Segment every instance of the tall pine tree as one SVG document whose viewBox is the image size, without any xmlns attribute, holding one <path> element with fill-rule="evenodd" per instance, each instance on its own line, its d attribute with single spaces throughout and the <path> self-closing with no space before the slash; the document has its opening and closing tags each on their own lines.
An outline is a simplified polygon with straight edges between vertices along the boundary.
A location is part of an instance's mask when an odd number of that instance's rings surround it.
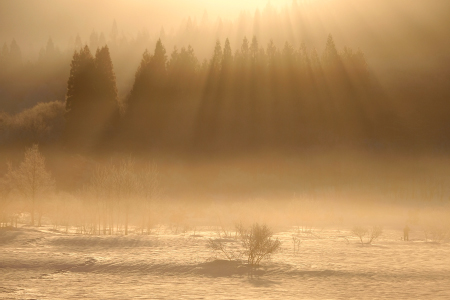
<svg viewBox="0 0 450 300">
<path fill-rule="evenodd" d="M 95 82 L 96 106 L 93 110 L 97 115 L 98 121 L 102 131 L 102 137 L 105 141 L 109 140 L 114 133 L 116 131 L 119 119 L 119 106 L 118 93 L 116 83 L 116 79 L 108 46 L 104 46 L 96 52 L 95 61 Z"/>
<path fill-rule="evenodd" d="M 133 138 L 138 144 L 145 145 L 156 144 L 163 134 L 164 123 L 166 122 L 167 96 L 167 57 L 165 48 L 159 38 L 156 44 L 153 56 L 146 50 L 143 55 L 141 62 L 135 75 L 135 81 L 126 101 L 127 108 L 125 113 L 122 131 L 125 139 Z M 178 53 L 173 56 L 178 57 Z"/>
<path fill-rule="evenodd" d="M 68 84 L 68 88 L 66 98 L 66 129 L 65 136 L 67 145 L 85 150 L 91 150 L 103 145 L 112 135 L 117 124 L 119 116 L 119 111 L 117 91 L 115 76 L 109 50 L 107 46 L 97 50 L 95 58 L 92 55 L 88 47 L 87 45 L 79 51 L 75 51 L 71 65 L 71 69 Z"/>
</svg>

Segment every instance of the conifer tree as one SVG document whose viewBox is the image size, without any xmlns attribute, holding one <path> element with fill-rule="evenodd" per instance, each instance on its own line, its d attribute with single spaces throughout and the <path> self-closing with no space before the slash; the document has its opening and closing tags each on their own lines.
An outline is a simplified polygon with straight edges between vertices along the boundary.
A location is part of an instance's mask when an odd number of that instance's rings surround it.
<svg viewBox="0 0 450 300">
<path fill-rule="evenodd" d="M 221 45 L 219 40 L 217 40 L 215 46 L 213 56 L 210 63 L 212 73 L 216 73 L 220 71 L 222 59 L 223 55 Z"/>
<path fill-rule="evenodd" d="M 295 56 L 295 51 L 293 47 L 289 42 L 285 42 L 285 44 L 282 52 L 285 60 L 286 61 L 292 62 Z"/>
<path fill-rule="evenodd" d="M 157 139 L 163 135 L 163 128 L 167 118 L 168 100 L 169 90 L 167 87 L 168 82 L 167 69 L 167 57 L 165 48 L 160 39 L 156 42 L 154 54 L 152 55 L 146 50 L 143 55 L 141 62 L 135 75 L 135 81 L 126 101 L 127 109 L 124 116 L 123 129 L 129 135 L 131 134 L 137 138 L 139 144 L 147 143 L 149 144 L 156 143 Z M 174 54 L 174 58 L 178 60 L 178 54 Z"/>
<path fill-rule="evenodd" d="M 74 46 L 76 50 L 79 50 L 83 48 L 82 42 L 80 37 L 78 34 L 75 39 L 75 43 Z"/>
<path fill-rule="evenodd" d="M 106 46 L 106 40 L 105 36 L 103 32 L 101 32 L 99 38 L 98 42 L 99 46 L 99 47 L 103 47 Z"/>
<path fill-rule="evenodd" d="M 9 53 L 9 58 L 8 58 L 11 64 L 15 67 L 20 67 L 22 64 L 22 54 L 20 48 L 16 42 L 15 39 L 13 39 L 10 46 Z"/>
<path fill-rule="evenodd" d="M 167 72 L 167 57 L 165 48 L 159 38 L 154 48 L 155 50 L 153 56 L 146 49 L 143 55 L 141 62 L 135 75 L 135 80 L 132 89 L 127 98 L 127 105 L 132 106 L 137 102 L 144 100 L 146 102 L 151 102 L 150 99 L 155 97 L 161 93 L 166 82 Z M 174 53 L 174 59 L 177 59 L 178 53 Z"/>
<path fill-rule="evenodd" d="M 93 49 L 97 49 L 99 46 L 99 36 L 97 32 L 95 31 L 93 31 L 90 36 L 90 48 Z"/>
<path fill-rule="evenodd" d="M 108 101 L 112 104 L 116 105 L 118 100 L 118 94 L 116 84 L 116 78 L 114 73 L 112 61 L 110 55 L 108 46 L 105 46 L 98 50 L 97 50 L 95 58 L 96 80 L 96 92 L 98 96 L 103 98 L 102 100 Z"/>
<path fill-rule="evenodd" d="M 49 38 L 49 39 L 46 46 L 46 52 L 47 56 L 51 56 L 55 55 L 56 49 L 56 48 L 53 42 L 52 38 Z"/>
<path fill-rule="evenodd" d="M 108 46 L 105 46 L 98 50 L 97 49 L 95 60 L 95 92 L 96 96 L 95 101 L 97 102 L 95 111 L 97 115 L 98 121 L 104 129 L 104 134 L 109 133 L 110 135 L 117 125 L 119 116 L 118 93 L 116 83 L 116 79 L 111 58 L 110 55 Z"/>
<path fill-rule="evenodd" d="M 302 42 L 298 51 L 298 59 L 299 65 L 302 70 L 302 71 L 309 70 L 310 64 L 310 58 L 306 44 L 303 42 Z"/>
<path fill-rule="evenodd" d="M 94 78 L 95 63 L 94 59 L 87 45 L 79 51 L 75 51 L 71 64 L 71 68 L 68 83 L 68 88 L 66 96 L 66 105 L 67 115 L 69 119 L 71 114 L 76 114 L 79 108 L 86 106 L 90 99 L 94 94 Z"/>
<path fill-rule="evenodd" d="M 172 71 L 176 65 L 177 62 L 179 58 L 179 52 L 177 46 L 174 46 L 174 48 L 171 54 L 171 57 L 169 62 L 168 63 L 168 71 Z"/>
<path fill-rule="evenodd" d="M 146 89 L 148 88 L 148 84 L 150 80 L 150 62 L 152 57 L 148 51 L 149 50 L 145 50 L 142 57 L 140 64 L 135 74 L 135 78 L 133 86 L 131 91 L 127 98 L 127 105 L 132 105 L 133 101 L 137 101 L 146 94 Z"/>
<path fill-rule="evenodd" d="M 182 47 L 180 51 L 175 47 L 171 55 L 171 58 L 168 64 L 169 90 L 173 92 L 181 91 L 192 90 L 194 82 L 197 76 L 198 70 L 198 60 L 195 55 L 193 49 L 189 44 L 188 48 Z"/>
<path fill-rule="evenodd" d="M 334 39 L 330 33 L 327 38 L 327 42 L 326 43 L 325 48 L 322 59 L 324 63 L 330 66 L 334 66 L 338 63 L 339 59 L 339 55 L 335 45 Z"/>
<path fill-rule="evenodd" d="M 86 45 L 81 51 L 75 51 L 71 65 L 71 69 L 68 84 L 68 88 L 66 98 L 66 140 L 70 145 L 88 149 L 99 145 L 103 142 L 107 135 L 111 135 L 118 121 L 119 113 L 116 82 L 108 47 L 104 47 L 96 51 L 95 59 Z"/>
<path fill-rule="evenodd" d="M 231 65 L 233 60 L 233 56 L 230 44 L 229 39 L 227 38 L 224 45 L 222 61 L 222 68 L 224 69 L 228 69 Z"/>
<path fill-rule="evenodd" d="M 259 49 L 258 42 L 256 36 L 254 36 L 252 40 L 252 42 L 250 48 L 250 56 L 253 63 L 256 63 L 256 61 L 259 55 Z"/>
<path fill-rule="evenodd" d="M 87 45 L 79 51 L 75 51 L 71 64 L 71 68 L 68 83 L 68 87 L 66 97 L 66 112 L 65 116 L 66 120 L 66 129 L 65 134 L 66 142 L 70 142 L 70 144 L 80 146 L 85 143 L 81 141 L 87 138 L 86 134 L 88 133 L 91 126 L 92 125 L 87 123 L 90 121 L 88 117 L 89 111 L 89 104 L 92 102 L 95 95 L 94 85 L 95 65 L 94 59 Z"/>
<path fill-rule="evenodd" d="M 113 22 L 112 30 L 111 28 L 110 36 L 111 42 L 115 45 L 117 41 L 118 35 L 118 29 L 117 24 L 115 19 Z"/>
<path fill-rule="evenodd" d="M 278 52 L 276 47 L 273 41 L 274 40 L 270 40 L 270 41 L 267 46 L 267 50 L 266 51 L 268 60 L 270 65 L 274 65 L 277 57 Z"/>
<path fill-rule="evenodd" d="M 249 55 L 250 49 L 249 50 L 249 45 L 247 37 L 244 37 L 243 42 L 241 46 L 241 54 L 244 61 L 247 61 Z"/>
<path fill-rule="evenodd" d="M 155 73 L 159 75 L 158 77 L 161 78 L 165 77 L 166 73 L 166 71 L 167 57 L 165 48 L 162 43 L 160 38 L 158 40 L 156 44 L 154 54 L 151 60 L 151 66 Z"/>
</svg>

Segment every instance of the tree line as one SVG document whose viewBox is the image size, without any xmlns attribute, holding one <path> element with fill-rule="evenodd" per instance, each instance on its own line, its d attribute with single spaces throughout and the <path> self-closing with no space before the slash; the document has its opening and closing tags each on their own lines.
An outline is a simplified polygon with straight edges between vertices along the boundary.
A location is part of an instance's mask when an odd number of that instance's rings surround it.
<svg viewBox="0 0 450 300">
<path fill-rule="evenodd" d="M 134 83 L 125 101 L 119 102 L 113 67 L 107 46 L 97 50 L 94 58 L 87 46 L 75 52 L 72 60 L 66 100 L 66 123 L 65 138 L 67 142 L 77 146 L 96 149 L 110 146 L 138 149 L 170 148 L 187 150 L 247 148 L 265 146 L 300 146 L 310 143 L 352 141 L 375 138 L 373 119 L 371 115 L 381 114 L 368 101 L 374 90 L 366 60 L 362 52 L 346 48 L 338 50 L 331 35 L 329 35 L 323 53 L 319 54 L 315 49 L 310 49 L 304 44 L 297 50 L 287 41 L 282 49 L 278 49 L 272 41 L 265 47 L 260 46 L 256 37 L 251 40 L 244 38 L 241 46 L 233 52 L 229 40 L 225 40 L 223 48 L 220 41 L 216 42 L 213 55 L 209 60 L 199 61 L 192 47 L 174 48 L 169 57 L 161 40 L 157 41 L 154 52 L 145 51 L 135 75 Z"/>
<path fill-rule="evenodd" d="M 66 90 L 67 76 L 70 67 L 69 65 L 70 59 L 73 54 L 73 49 L 62 51 L 56 46 L 50 37 L 45 46 L 38 52 L 36 61 L 31 61 L 23 52 L 14 38 L 9 44 L 4 43 L 0 52 L 0 112 L 8 113 L 12 114 L 19 113 L 40 103 L 64 99 Z"/>
<path fill-rule="evenodd" d="M 160 179 L 156 163 L 147 163 L 139 166 L 132 157 L 110 162 L 104 165 L 98 164 L 83 187 L 72 196 L 57 194 L 56 182 L 46 165 L 45 158 L 41 153 L 37 144 L 25 150 L 24 158 L 17 167 L 8 161 L 8 171 L 0 180 L 0 227 L 17 226 L 18 220 L 22 218 L 24 213 L 28 214 L 26 222 L 33 226 L 41 226 L 44 218 L 50 219 L 55 230 L 63 229 L 68 230 L 70 226 L 76 226 L 78 233 L 95 234 L 113 234 L 121 232 L 127 235 L 131 226 L 142 234 L 149 234 L 155 221 L 154 213 L 155 207 L 161 196 Z"/>
<path fill-rule="evenodd" d="M 378 83 L 362 51 L 337 47 L 331 34 L 326 40 L 323 52 L 304 44 L 295 49 L 288 41 L 280 48 L 272 41 L 262 46 L 256 37 L 245 39 L 234 49 L 228 39 L 216 42 L 213 53 L 209 59 L 200 60 L 191 46 L 173 49 L 169 54 L 160 38 L 152 51 L 145 51 L 137 68 L 131 89 L 125 97 L 120 98 L 109 46 L 99 46 L 94 54 L 89 46 L 82 47 L 79 39 L 69 67 L 65 102 L 52 102 L 41 104 L 14 115 L 0 112 L 0 142 L 5 145 L 29 146 L 35 143 L 59 143 L 74 151 L 123 151 L 128 152 L 154 150 L 201 151 L 205 150 L 236 151 L 274 147 L 291 148 L 348 144 L 361 147 L 412 146 L 419 144 L 442 145 L 446 131 L 446 117 L 450 111 L 444 100 L 448 92 L 441 84 L 443 79 L 436 76 L 423 79 L 413 86 L 399 75 L 397 83 L 391 81 L 387 91 Z M 38 65 L 29 65 L 21 60 L 20 49 L 14 41 L 9 47 L 5 46 L 0 62 L 6 68 L 0 69 L 0 83 L 15 90 L 28 90 L 19 88 L 22 79 L 27 82 L 27 76 L 38 77 L 38 70 L 42 68 L 43 76 L 54 83 L 38 84 L 41 89 L 55 91 L 59 81 L 67 79 L 66 75 L 46 75 L 47 66 L 53 62 L 55 57 L 64 57 L 50 39 L 42 51 Z M 36 70 L 31 75 L 21 72 L 8 76 L 5 70 L 18 70 L 12 65 L 23 65 Z M 7 99 L 8 88 L 1 88 L 2 99 Z M 425 102 L 426 97 L 431 97 L 432 102 Z M 92 40 L 91 45 L 101 45 Z"/>
</svg>

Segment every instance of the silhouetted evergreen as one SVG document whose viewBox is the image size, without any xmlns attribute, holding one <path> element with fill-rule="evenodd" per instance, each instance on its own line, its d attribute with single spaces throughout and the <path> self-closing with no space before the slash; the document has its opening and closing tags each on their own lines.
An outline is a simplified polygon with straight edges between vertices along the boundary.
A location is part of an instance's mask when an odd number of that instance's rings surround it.
<svg viewBox="0 0 450 300">
<path fill-rule="evenodd" d="M 230 40 L 216 41 L 211 48 L 211 56 L 200 63 L 192 46 L 176 48 L 168 56 L 162 39 L 157 40 L 153 53 L 145 51 L 140 62 L 131 91 L 122 100 L 123 115 L 119 116 L 119 98 L 109 47 L 103 47 L 97 50 L 94 57 L 87 46 L 81 47 L 81 39 L 78 35 L 69 47 L 76 47 L 70 66 L 70 76 L 67 84 L 64 141 L 69 149 L 95 149 L 125 146 L 127 151 L 141 150 L 226 151 L 256 150 L 262 148 L 291 148 L 337 145 L 416 145 L 420 144 L 441 145 L 448 131 L 447 120 L 450 109 L 446 101 L 449 92 L 442 84 L 449 80 L 432 74 L 423 74 L 412 83 L 410 74 L 393 73 L 384 92 L 372 74 L 362 51 L 338 47 L 330 34 L 325 41 L 322 52 L 303 43 L 298 48 L 287 42 L 261 44 L 257 37 L 243 38 L 241 43 L 232 47 Z M 38 60 L 33 63 L 23 61 L 18 44 L 14 41 L 3 45 L 0 55 L 0 108 L 9 116 L 34 106 L 38 102 L 47 102 L 64 97 L 64 78 L 68 71 L 68 54 L 60 50 L 50 37 L 45 47 L 41 49 Z M 142 31 L 134 41 L 119 36 L 116 23 L 111 38 L 111 51 L 118 61 L 121 47 L 140 48 L 148 42 L 148 33 Z M 104 34 L 93 31 L 89 40 L 90 45 L 104 45 Z M 28 131 L 24 140 L 39 141 L 40 137 L 30 137 Z M 48 123 L 63 125 L 57 117 Z M 126 94 L 126 88 L 122 87 L 122 95 Z M 61 133 L 62 128 L 53 130 Z"/>
<path fill-rule="evenodd" d="M 94 59 L 88 47 L 87 45 L 79 51 L 75 51 L 71 65 L 71 69 L 68 84 L 66 100 L 66 124 L 65 137 L 67 145 L 85 150 L 101 147 L 111 136 L 116 131 L 119 115 L 119 110 L 117 92 L 115 77 L 108 47 L 104 47 L 98 50 Z"/>
<path fill-rule="evenodd" d="M 134 85 L 127 99 L 124 122 L 121 127 L 123 143 L 130 144 L 132 148 L 163 148 L 172 145 L 192 146 L 194 150 L 242 149 L 260 147 L 296 147 L 320 143 L 331 144 L 372 139 L 374 123 L 365 117 L 368 109 L 374 114 L 373 107 L 366 106 L 371 87 L 366 61 L 362 53 L 346 48 L 340 54 L 331 35 L 327 39 L 324 52 L 320 57 L 315 49 L 309 50 L 303 43 L 299 50 L 287 42 L 281 50 L 277 49 L 272 40 L 267 46 L 267 50 L 259 46 L 257 38 L 253 37 L 251 43 L 245 37 L 233 56 L 228 38 L 222 48 L 220 41 L 216 42 L 211 59 L 200 66 L 192 48 L 174 49 L 168 62 L 165 50 L 160 39 L 156 44 L 153 56 L 147 50 L 136 73 Z"/>
<path fill-rule="evenodd" d="M 107 141 L 114 135 L 118 128 L 117 128 L 120 116 L 119 113 L 119 104 L 118 93 L 116 83 L 116 79 L 112 63 L 108 46 L 105 46 L 97 50 L 95 58 L 95 85 L 97 121 L 102 127 L 102 132 L 103 138 Z"/>
<path fill-rule="evenodd" d="M 146 50 L 143 55 L 142 59 L 135 76 L 135 81 L 131 91 L 126 100 L 126 110 L 122 126 L 123 137 L 128 145 L 140 147 L 154 147 L 164 145 L 164 139 L 171 136 L 164 134 L 167 126 L 169 126 L 168 119 L 171 115 L 170 110 L 171 102 L 170 100 L 172 91 L 177 91 L 179 84 L 176 78 L 183 70 L 183 66 L 187 67 L 186 71 L 193 67 L 194 61 L 188 62 L 194 58 L 192 50 L 190 48 L 190 54 L 185 50 L 182 51 L 182 55 L 176 51 L 172 54 L 172 59 L 170 63 L 167 62 L 167 57 L 165 48 L 159 38 L 156 44 L 153 55 Z M 168 67 L 170 68 L 171 73 L 168 77 Z"/>
</svg>

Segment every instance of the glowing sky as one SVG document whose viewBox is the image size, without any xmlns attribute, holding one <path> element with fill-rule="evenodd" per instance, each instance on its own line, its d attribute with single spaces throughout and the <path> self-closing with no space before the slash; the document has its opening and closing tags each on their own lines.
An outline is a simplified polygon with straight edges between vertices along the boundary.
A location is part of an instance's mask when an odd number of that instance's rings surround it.
<svg viewBox="0 0 450 300">
<path fill-rule="evenodd" d="M 150 29 L 154 27 L 159 29 L 162 25 L 168 29 L 173 26 L 178 26 L 182 19 L 189 17 L 201 19 L 205 11 L 211 20 L 216 20 L 219 16 L 223 18 L 235 18 L 241 10 L 254 11 L 258 8 L 262 9 L 269 1 L 273 6 L 280 7 L 291 2 L 287 0 L 219 0 L 166 0 L 162 1 L 146 0 L 131 0 L 127 1 L 115 0 L 99 0 L 95 1 L 81 0 L 74 1 L 64 0 L 49 0 L 44 2 L 33 0 L 1 0 L 0 5 L 0 40 L 7 40 L 13 37 L 19 38 L 23 36 L 36 35 L 50 35 L 54 37 L 58 36 L 63 32 L 89 32 L 93 30 L 109 30 L 114 19 L 122 25 L 122 30 L 133 30 L 137 27 Z"/>
<path fill-rule="evenodd" d="M 172 29 L 176 32 L 188 17 L 199 25 L 206 11 L 211 24 L 215 23 L 219 17 L 225 20 L 236 21 L 243 10 L 249 12 L 249 16 L 253 16 L 257 8 L 262 12 L 268 3 L 279 10 L 284 18 L 283 22 L 269 28 L 277 33 L 291 31 L 294 41 L 306 40 L 298 25 L 291 22 L 293 17 L 300 19 L 302 23 L 307 25 L 312 37 L 318 39 L 317 44 L 310 39 L 306 41 L 313 46 L 322 45 L 327 34 L 332 33 L 340 45 L 346 45 L 357 48 L 361 47 L 368 56 L 374 58 L 374 52 L 379 52 L 383 57 L 387 54 L 398 59 L 404 56 L 397 53 L 397 49 L 404 49 L 403 53 L 419 54 L 430 58 L 437 55 L 441 52 L 446 53 L 446 47 L 450 47 L 448 37 L 450 1 L 432 0 L 428 1 L 408 0 L 297 0 L 297 3 L 310 3 L 313 9 L 301 10 L 302 16 L 286 16 L 282 9 L 290 6 L 294 0 L 132 0 L 45 0 L 0 0 L 0 45 L 9 44 L 14 37 L 24 53 L 36 55 L 50 36 L 59 47 L 65 47 L 78 33 L 85 42 L 93 31 L 109 34 L 114 20 L 117 21 L 120 36 L 134 36 L 144 29 L 152 36 L 158 36 L 162 26 L 168 34 Z M 425 46 L 432 50 L 423 50 Z M 271 38 L 277 38 L 271 33 Z M 233 33 L 228 36 L 233 39 Z M 247 33 L 250 37 L 253 32 Z"/>
</svg>

